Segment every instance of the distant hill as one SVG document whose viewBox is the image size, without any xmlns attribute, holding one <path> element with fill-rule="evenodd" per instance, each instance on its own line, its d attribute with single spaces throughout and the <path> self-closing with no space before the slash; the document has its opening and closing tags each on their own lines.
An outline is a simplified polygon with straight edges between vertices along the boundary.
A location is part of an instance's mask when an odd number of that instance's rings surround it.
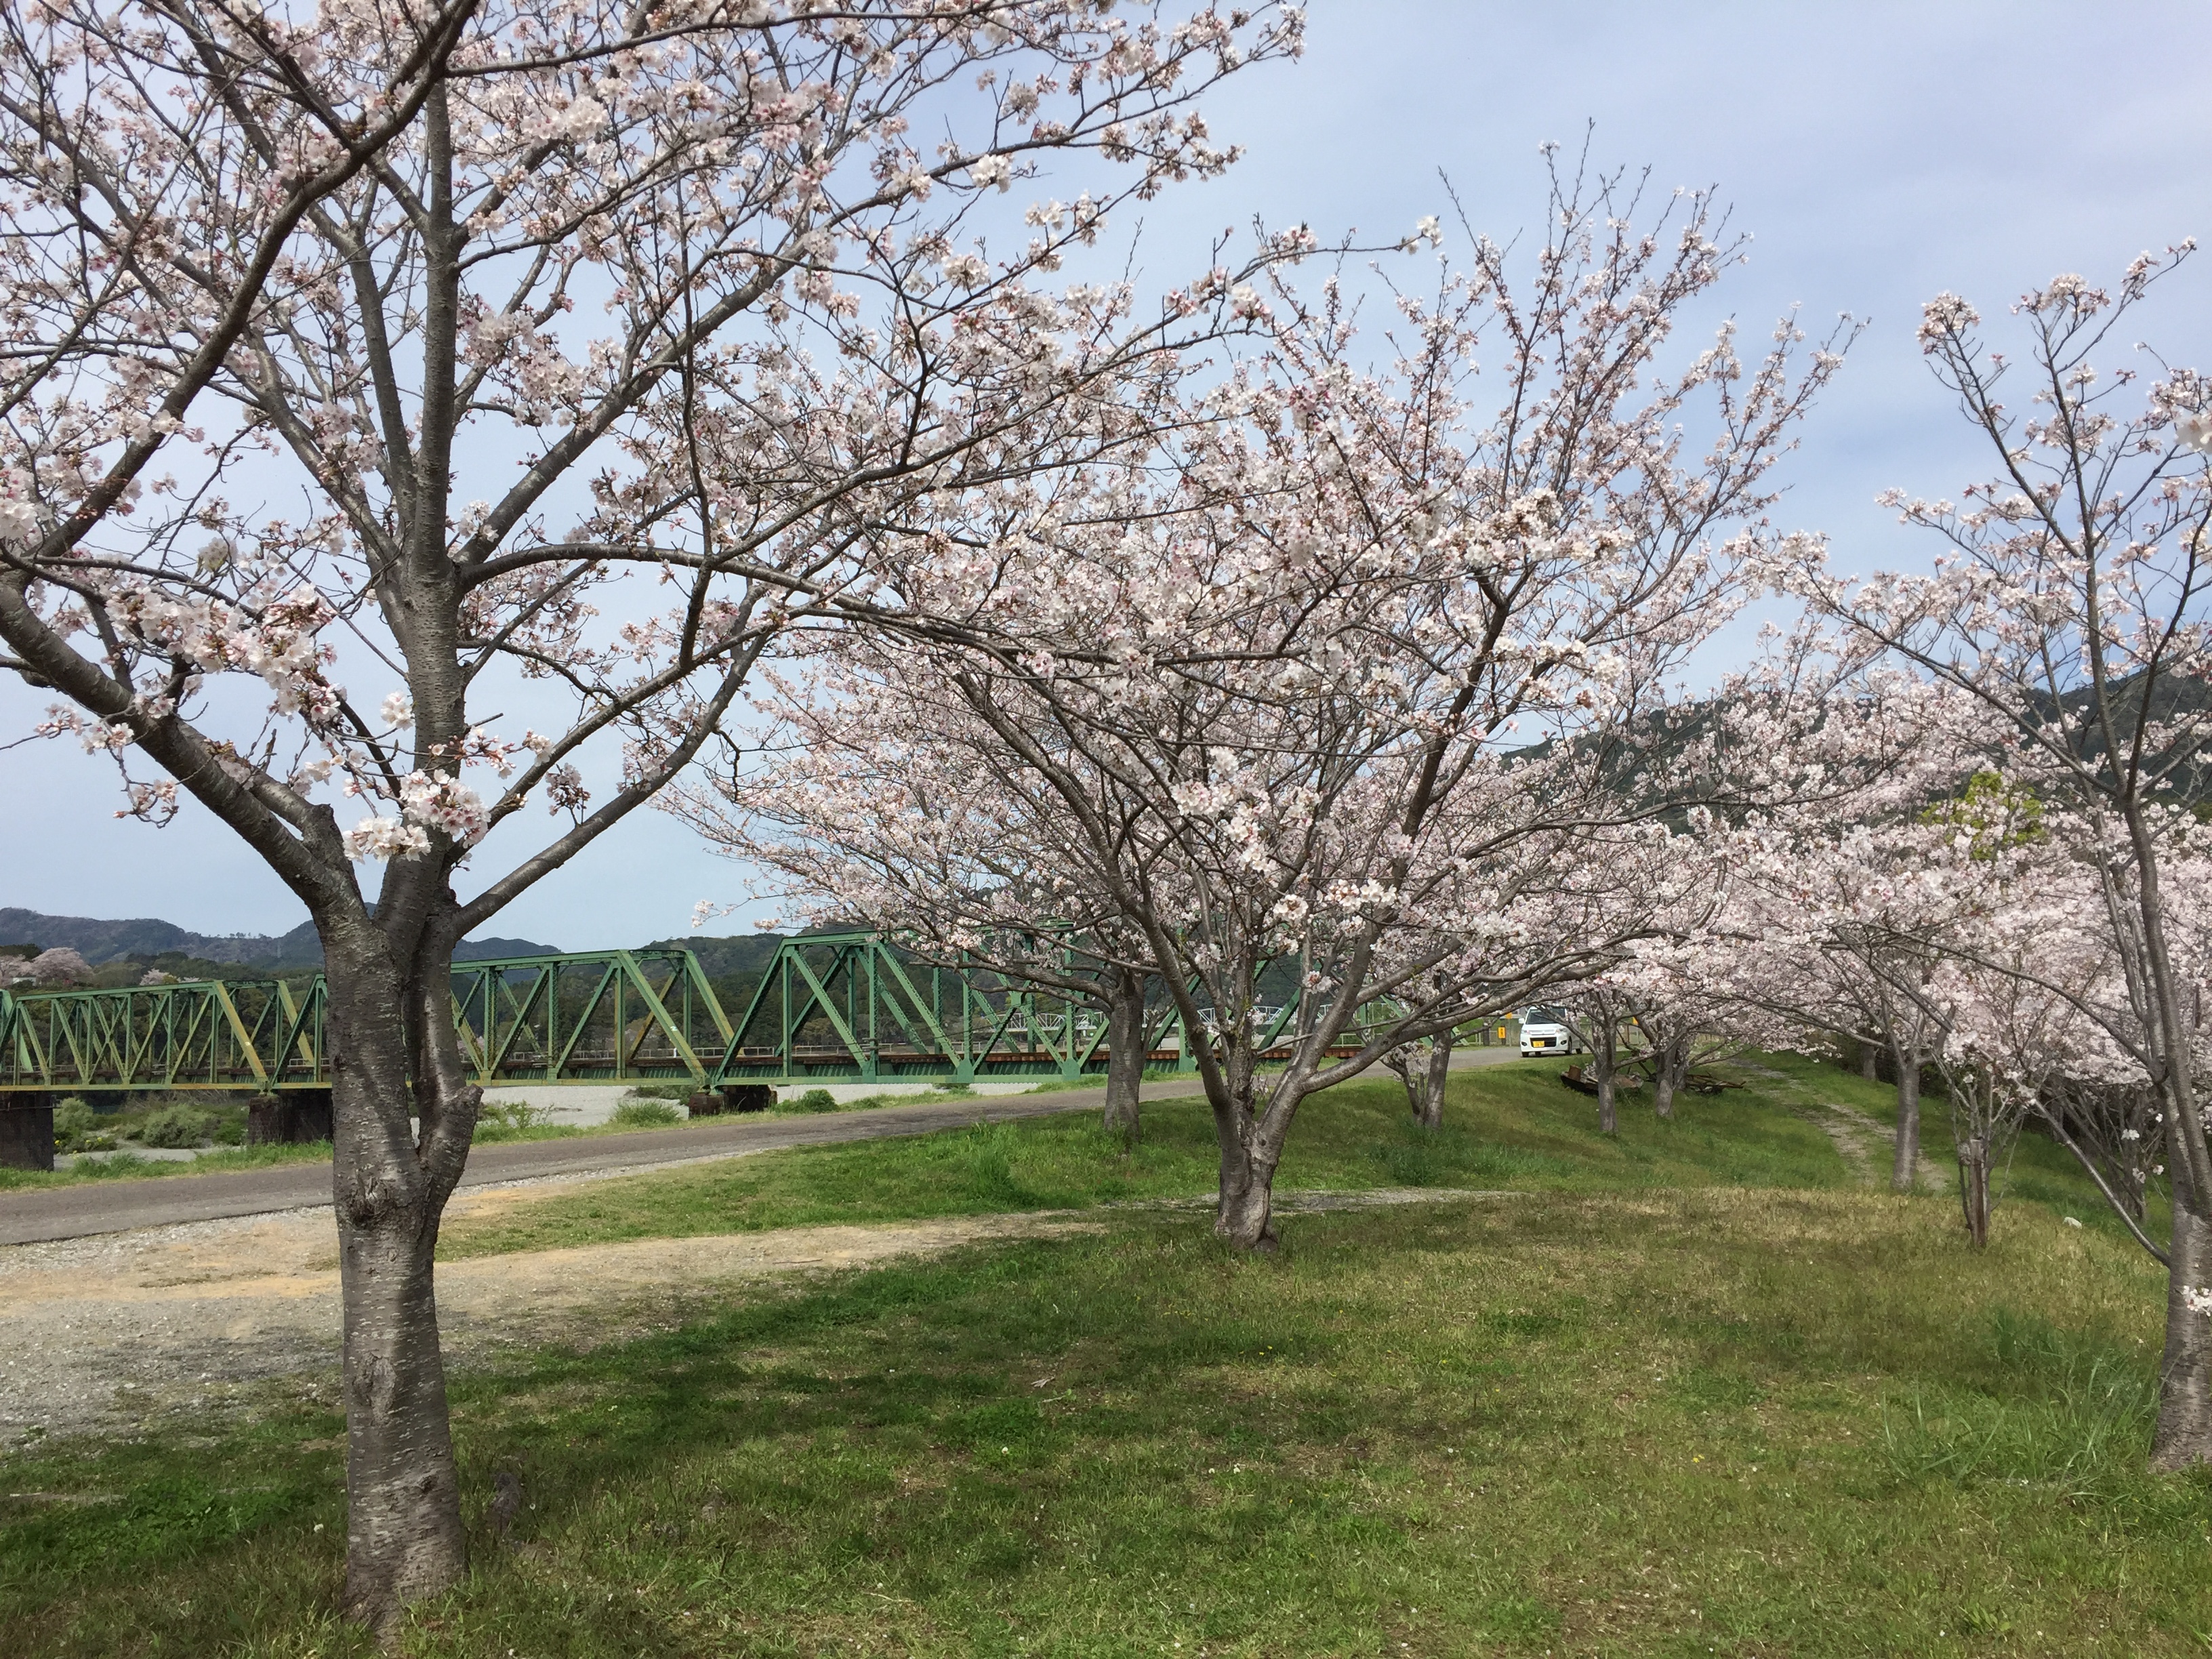
<svg viewBox="0 0 2212 1659">
<path fill-rule="evenodd" d="M 0 908 L 0 945 L 34 944 L 43 948 L 68 947 L 78 951 L 93 965 L 130 960 L 156 966 L 155 957 L 184 957 L 208 963 L 272 970 L 319 968 L 322 951 L 312 923 L 306 923 L 283 935 L 204 935 L 155 918 L 114 921 L 50 915 L 20 908 Z M 515 939 L 490 938 L 465 940 L 454 952 L 457 960 L 554 953 L 555 947 Z"/>
<path fill-rule="evenodd" d="M 690 936 L 654 940 L 642 949 L 686 949 L 696 955 L 702 970 L 711 981 L 734 975 L 759 975 L 771 960 L 787 936 L 778 933 L 766 932 L 750 935 L 726 936 Z"/>
</svg>

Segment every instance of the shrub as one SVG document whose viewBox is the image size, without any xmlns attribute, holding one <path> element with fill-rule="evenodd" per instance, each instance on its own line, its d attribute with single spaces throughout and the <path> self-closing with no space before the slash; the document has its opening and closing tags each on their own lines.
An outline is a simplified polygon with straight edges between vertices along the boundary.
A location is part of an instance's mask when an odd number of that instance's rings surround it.
<svg viewBox="0 0 2212 1659">
<path fill-rule="evenodd" d="M 196 1148 L 211 1140 L 216 1125 L 214 1115 L 190 1105 L 179 1103 L 161 1109 L 149 1115 L 140 1127 L 137 1137 L 143 1146 L 159 1148 Z"/>
<path fill-rule="evenodd" d="M 58 1103 L 53 1109 L 53 1129 L 56 1146 L 58 1151 L 72 1152 L 87 1149 L 85 1145 L 96 1133 L 98 1122 L 97 1115 L 86 1101 L 80 1097 L 70 1097 Z"/>
<path fill-rule="evenodd" d="M 817 1087 L 805 1091 L 791 1103 L 795 1109 L 811 1112 L 825 1112 L 837 1110 L 837 1103 L 830 1090 Z"/>
<path fill-rule="evenodd" d="M 617 1104 L 611 1122 L 628 1127 L 661 1127 L 682 1121 L 684 1115 L 676 1106 L 665 1100 L 647 1097 L 626 1099 Z"/>
<path fill-rule="evenodd" d="M 523 1131 L 545 1127 L 551 1121 L 551 1109 L 535 1107 L 523 1101 L 486 1101 L 482 1103 L 473 1138 L 476 1142 L 492 1143 L 512 1139 Z"/>
</svg>

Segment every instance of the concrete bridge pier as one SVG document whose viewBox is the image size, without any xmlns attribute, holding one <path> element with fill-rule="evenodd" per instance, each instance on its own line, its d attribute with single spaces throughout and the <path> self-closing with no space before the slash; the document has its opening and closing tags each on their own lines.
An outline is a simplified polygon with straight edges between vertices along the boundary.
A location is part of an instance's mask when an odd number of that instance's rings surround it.
<svg viewBox="0 0 2212 1659">
<path fill-rule="evenodd" d="M 54 1097 L 50 1093 L 11 1091 L 0 1096 L 0 1167 L 52 1171 L 55 1168 Z"/>
<path fill-rule="evenodd" d="M 333 1110 L 331 1090 L 325 1088 L 291 1090 L 256 1097 L 248 1102 L 247 1145 L 305 1143 L 333 1139 Z"/>
</svg>

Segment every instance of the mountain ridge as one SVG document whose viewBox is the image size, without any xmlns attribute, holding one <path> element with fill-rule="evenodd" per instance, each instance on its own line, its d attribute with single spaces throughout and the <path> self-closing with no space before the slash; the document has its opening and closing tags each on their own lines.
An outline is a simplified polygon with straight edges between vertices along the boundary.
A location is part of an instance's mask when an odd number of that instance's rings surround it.
<svg viewBox="0 0 2212 1659">
<path fill-rule="evenodd" d="M 306 922 L 282 935 L 207 935 L 155 918 L 110 920 L 47 915 L 22 908 L 0 906 L 0 945 L 35 943 L 45 948 L 64 947 L 78 951 L 91 965 L 176 954 L 210 963 L 274 969 L 319 968 L 323 954 L 312 922 Z M 455 951 L 456 961 L 556 953 L 556 947 L 517 939 L 492 938 L 465 940 Z"/>
</svg>

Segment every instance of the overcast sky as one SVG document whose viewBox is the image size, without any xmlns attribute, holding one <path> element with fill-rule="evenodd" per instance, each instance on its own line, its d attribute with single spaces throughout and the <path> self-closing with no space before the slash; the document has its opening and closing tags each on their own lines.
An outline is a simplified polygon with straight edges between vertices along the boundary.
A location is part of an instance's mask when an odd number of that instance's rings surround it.
<svg viewBox="0 0 2212 1659">
<path fill-rule="evenodd" d="M 1158 287 L 1182 275 L 1210 232 L 1262 217 L 1388 240 L 1446 206 L 1437 173 L 1449 173 L 1475 228 L 1501 240 L 1541 220 L 1541 142 L 1577 146 L 1594 119 L 1593 160 L 1651 168 L 1656 185 L 1716 185 L 1753 241 L 1752 263 L 1726 285 L 1748 342 L 1793 302 L 1815 326 L 1848 310 L 1871 325 L 1806 434 L 1780 520 L 1829 532 L 1845 569 L 1920 562 L 1926 551 L 1872 501 L 1885 486 L 1944 495 L 1976 475 L 1978 457 L 1922 363 L 1911 337 L 1921 301 L 1944 289 L 1967 295 L 1993 322 L 2016 294 L 2065 270 L 2108 283 L 2135 252 L 2212 232 L 2212 111 L 2201 72 L 2212 58 L 2212 6 L 2116 0 L 2068 6 L 2010 0 L 1479 4 L 1465 0 L 1315 0 L 1305 61 L 1237 77 L 1208 107 L 1215 134 L 1249 152 L 1224 181 L 1181 191 L 1147 210 L 1141 262 Z M 0 905 L 99 917 L 158 916 L 203 932 L 282 932 L 306 919 L 299 904 L 221 829 L 191 807 L 165 831 L 113 818 L 113 775 L 67 744 L 34 744 L 0 751 Z M 612 946 L 684 932 L 695 901 L 738 897 L 742 875 L 662 815 L 646 812 L 511 908 L 489 931 L 572 950 Z M 2170 285 L 2141 330 L 2172 362 L 2212 365 L 2212 252 Z M 0 687 L 0 731 L 13 738 L 36 719 L 43 698 Z"/>
</svg>

